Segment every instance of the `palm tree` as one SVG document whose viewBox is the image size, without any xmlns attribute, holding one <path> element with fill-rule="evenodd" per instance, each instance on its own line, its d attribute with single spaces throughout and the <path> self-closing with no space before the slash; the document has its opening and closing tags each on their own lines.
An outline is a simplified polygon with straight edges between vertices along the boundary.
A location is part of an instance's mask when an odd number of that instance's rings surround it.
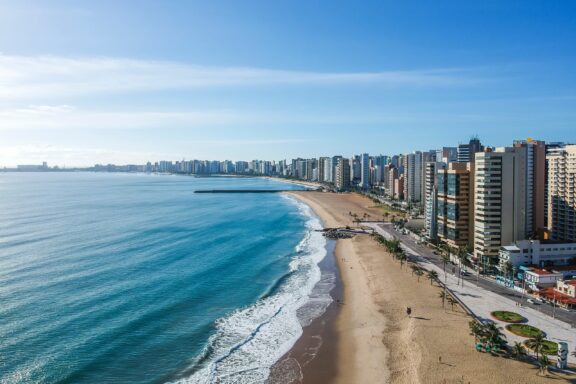
<svg viewBox="0 0 576 384">
<path fill-rule="evenodd" d="M 515 342 L 513 347 L 512 350 L 513 355 L 518 359 L 522 359 L 526 354 L 526 349 L 523 344 L 519 342 Z"/>
<path fill-rule="evenodd" d="M 442 305 L 444 308 L 445 301 L 447 296 L 445 292 L 446 291 L 442 291 L 438 293 L 438 298 L 439 296 L 442 300 Z"/>
<path fill-rule="evenodd" d="M 402 253 L 399 253 L 398 258 L 400 262 L 401 266 L 401 270 L 403 266 L 403 264 L 407 261 L 407 257 L 405 253 L 404 252 L 400 252 Z"/>
<path fill-rule="evenodd" d="M 490 344 L 499 348 L 502 348 L 506 343 L 505 339 L 506 337 L 501 331 L 501 329 L 493 322 L 489 322 L 484 325 L 484 329 L 486 333 L 487 338 Z"/>
<path fill-rule="evenodd" d="M 419 268 L 414 271 L 414 273 L 417 275 L 418 279 L 418 283 L 420 280 L 420 278 L 424 273 L 421 268 Z"/>
<path fill-rule="evenodd" d="M 477 320 L 473 320 L 469 322 L 469 326 L 472 336 L 473 334 L 477 343 L 478 339 L 482 338 L 484 331 L 484 327 L 482 323 L 481 323 Z M 444 293 L 442 291 L 441 295 L 442 297 Z"/>
<path fill-rule="evenodd" d="M 542 350 L 544 345 L 545 337 L 543 333 L 541 332 L 536 336 L 532 338 L 527 340 L 525 343 L 527 347 L 533 350 L 536 354 L 536 358 L 539 359 L 539 355 Z"/>
<path fill-rule="evenodd" d="M 548 368 L 551 363 L 551 362 L 547 355 L 546 354 L 542 354 L 542 356 L 538 359 L 540 366 L 540 373 L 545 375 L 546 374 L 548 373 Z"/>
<path fill-rule="evenodd" d="M 446 271 L 446 266 L 449 261 L 449 256 L 445 254 L 441 254 L 441 256 L 443 263 L 443 267 L 445 273 Z"/>
<path fill-rule="evenodd" d="M 447 299 L 447 301 L 451 306 L 451 307 L 452 312 L 454 309 L 454 305 L 458 303 L 457 302 L 452 296 L 447 296 L 446 301 Z"/>
<path fill-rule="evenodd" d="M 525 345 L 534 351 L 536 355 L 536 358 L 539 359 L 539 356 L 542 351 L 544 347 L 545 337 L 543 333 L 541 333 L 536 336 L 530 339 L 525 342 Z"/>
<path fill-rule="evenodd" d="M 427 277 L 429 278 L 430 282 L 431 286 L 433 282 L 433 281 L 438 279 L 438 274 L 437 272 L 432 270 L 428 272 Z"/>
<path fill-rule="evenodd" d="M 412 271 L 412 275 L 414 275 L 415 272 L 420 269 L 419 266 L 418 266 L 414 264 L 410 266 L 410 267 Z"/>
</svg>

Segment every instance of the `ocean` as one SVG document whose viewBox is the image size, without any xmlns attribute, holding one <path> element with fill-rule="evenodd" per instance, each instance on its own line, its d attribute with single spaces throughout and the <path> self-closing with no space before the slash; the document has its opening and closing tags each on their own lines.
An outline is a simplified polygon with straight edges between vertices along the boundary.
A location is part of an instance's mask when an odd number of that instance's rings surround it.
<svg viewBox="0 0 576 384">
<path fill-rule="evenodd" d="M 308 207 L 282 194 L 193 194 L 196 189 L 303 189 L 296 185 L 258 178 L 196 177 L 165 175 L 98 173 L 0 173 L 0 383 L 244 383 L 265 382 L 273 364 L 289 350 L 301 334 L 303 327 L 322 314 L 331 301 L 329 293 L 334 277 L 322 275 L 318 265 L 326 254 L 326 241 L 317 230 L 322 224 Z"/>
</svg>

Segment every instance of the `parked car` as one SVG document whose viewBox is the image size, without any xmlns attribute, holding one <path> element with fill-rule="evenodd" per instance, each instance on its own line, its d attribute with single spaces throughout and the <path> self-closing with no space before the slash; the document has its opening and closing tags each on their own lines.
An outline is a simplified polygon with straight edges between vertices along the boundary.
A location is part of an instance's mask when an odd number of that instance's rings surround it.
<svg viewBox="0 0 576 384">
<path fill-rule="evenodd" d="M 540 301 L 533 299 L 528 299 L 527 302 L 528 302 L 535 305 L 540 305 L 541 303 Z"/>
</svg>

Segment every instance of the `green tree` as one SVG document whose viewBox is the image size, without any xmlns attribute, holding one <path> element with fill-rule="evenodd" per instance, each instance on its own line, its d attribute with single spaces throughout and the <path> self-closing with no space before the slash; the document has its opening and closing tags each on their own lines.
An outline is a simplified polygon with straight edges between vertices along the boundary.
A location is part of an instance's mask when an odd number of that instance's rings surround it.
<svg viewBox="0 0 576 384">
<path fill-rule="evenodd" d="M 539 333 L 538 335 L 526 341 L 526 346 L 531 349 L 536 353 L 536 358 L 539 359 L 539 355 L 543 348 L 544 344 L 545 338 L 543 333 Z"/>
<path fill-rule="evenodd" d="M 443 264 L 444 274 L 446 271 L 446 266 L 449 261 L 450 260 L 448 255 L 444 254 L 441 254 L 442 262 L 443 260 Z"/>
<path fill-rule="evenodd" d="M 398 258 L 400 262 L 401 268 L 402 270 L 403 264 L 407 261 L 407 257 L 405 253 L 404 252 L 400 252 L 402 253 L 399 253 Z"/>
<path fill-rule="evenodd" d="M 428 272 L 427 276 L 430 281 L 431 286 L 432 285 L 433 281 L 438 279 L 438 274 L 437 272 L 433 270 Z"/>
<path fill-rule="evenodd" d="M 515 342 L 513 347 L 512 348 L 512 352 L 515 358 L 516 357 L 518 359 L 522 359 L 526 354 L 526 349 L 523 344 L 519 342 Z"/>
<path fill-rule="evenodd" d="M 444 308 L 446 298 L 447 296 L 445 292 L 446 291 L 442 291 L 438 293 L 438 298 L 439 296 L 442 300 L 442 305 Z"/>
<path fill-rule="evenodd" d="M 452 312 L 454 309 L 454 305 L 458 303 L 457 302 L 452 296 L 447 296 L 446 301 L 447 299 L 447 301 L 451 306 L 451 307 Z"/>
<path fill-rule="evenodd" d="M 546 374 L 548 373 L 548 368 L 551 364 L 551 362 L 547 355 L 546 354 L 542 354 L 538 360 L 539 362 L 540 369 L 540 373 L 545 375 Z"/>
<path fill-rule="evenodd" d="M 413 272 L 417 275 L 418 279 L 418 283 L 420 280 L 420 278 L 424 273 L 421 268 L 419 268 Z"/>
<path fill-rule="evenodd" d="M 482 339 L 484 332 L 483 324 L 481 323 L 477 320 L 472 320 L 468 322 L 471 334 L 475 337 L 475 342 L 476 342 L 480 339 Z M 444 293 L 442 291 L 442 297 Z"/>
<path fill-rule="evenodd" d="M 484 329 L 487 340 L 491 345 L 496 347 L 501 348 L 506 345 L 506 336 L 501 332 L 501 328 L 497 326 L 494 322 L 489 322 L 484 325 Z"/>
</svg>

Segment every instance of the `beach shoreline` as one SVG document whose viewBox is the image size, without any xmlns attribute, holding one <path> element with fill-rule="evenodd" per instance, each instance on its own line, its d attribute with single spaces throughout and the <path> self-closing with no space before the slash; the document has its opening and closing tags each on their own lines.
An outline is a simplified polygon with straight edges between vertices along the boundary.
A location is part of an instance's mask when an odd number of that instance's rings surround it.
<svg viewBox="0 0 576 384">
<path fill-rule="evenodd" d="M 471 317 L 457 305 L 452 308 L 443 305 L 438 296 L 442 289 L 425 277 L 417 278 L 406 264 L 402 265 L 396 261 L 369 235 L 358 235 L 353 238 L 337 240 L 334 253 L 342 281 L 342 301 L 337 316 L 324 318 L 333 322 L 335 333 L 333 342 L 329 345 L 336 350 L 320 349 L 316 359 L 334 359 L 324 375 L 320 366 L 315 372 L 305 372 L 303 380 L 295 382 L 312 383 L 423 383 L 510 383 L 514 382 L 531 383 L 547 383 L 552 376 L 555 382 L 573 382 L 574 376 L 553 372 L 547 377 L 539 376 L 536 365 L 474 351 L 474 338 L 470 336 L 468 325 Z M 381 217 L 381 213 L 370 199 L 353 193 L 341 194 L 309 191 L 304 193 L 296 192 L 285 192 L 309 206 L 321 219 L 325 227 L 355 226 L 352 214 Z M 405 315 L 408 305 L 413 311 L 412 316 Z"/>
</svg>

